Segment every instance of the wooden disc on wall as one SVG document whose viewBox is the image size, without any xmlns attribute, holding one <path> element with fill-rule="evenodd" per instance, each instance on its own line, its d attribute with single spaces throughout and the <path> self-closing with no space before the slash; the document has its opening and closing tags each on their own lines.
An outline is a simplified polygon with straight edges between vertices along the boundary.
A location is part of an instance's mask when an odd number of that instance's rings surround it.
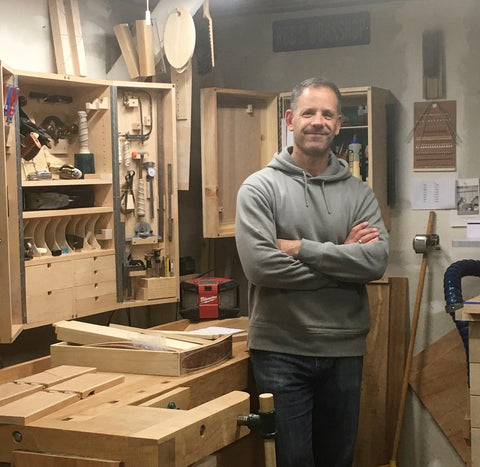
<svg viewBox="0 0 480 467">
<path fill-rule="evenodd" d="M 183 70 L 186 66 L 193 55 L 195 46 L 196 34 L 193 19 L 188 10 L 182 7 L 177 7 L 168 17 L 165 25 L 164 34 L 164 45 L 165 55 L 171 66 L 178 70 Z"/>
</svg>

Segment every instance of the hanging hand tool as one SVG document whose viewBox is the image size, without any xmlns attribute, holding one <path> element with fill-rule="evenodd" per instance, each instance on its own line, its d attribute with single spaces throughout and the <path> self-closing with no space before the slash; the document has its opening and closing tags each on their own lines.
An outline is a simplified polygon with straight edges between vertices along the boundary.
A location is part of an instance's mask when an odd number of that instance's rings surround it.
<svg viewBox="0 0 480 467">
<path fill-rule="evenodd" d="M 123 192 L 120 199 L 120 208 L 123 214 L 127 214 L 133 211 L 135 207 L 135 200 L 133 192 L 133 180 L 135 175 L 135 171 L 129 171 L 125 177 L 125 183 L 123 187 Z"/>
<path fill-rule="evenodd" d="M 150 218 L 154 220 L 154 205 L 153 180 L 156 174 L 156 171 L 154 167 L 154 162 L 150 161 L 148 161 L 143 163 L 143 167 L 145 168 L 147 175 L 147 179 L 146 179 L 149 184 L 150 211 Z"/>
<path fill-rule="evenodd" d="M 168 240 L 171 242 L 173 238 L 173 227 L 172 206 L 173 186 L 172 165 L 168 163 L 167 170 L 168 195 L 168 238 Z"/>
<path fill-rule="evenodd" d="M 143 161 L 145 153 L 140 151 L 138 154 L 140 156 L 139 167 L 139 177 L 137 191 L 137 217 L 141 217 L 145 216 L 145 182 L 143 178 Z"/>
<path fill-rule="evenodd" d="M 11 95 L 9 91 L 9 98 L 7 101 L 7 123 L 12 123 L 16 105 L 18 97 L 19 89 L 18 87 L 12 87 L 14 88 L 10 88 L 11 93 Z"/>
<path fill-rule="evenodd" d="M 8 115 L 9 102 L 10 102 L 14 88 L 11 86 L 7 86 L 9 87 L 4 87 L 4 103 L 5 101 L 4 108 L 4 117 L 7 117 Z"/>
</svg>

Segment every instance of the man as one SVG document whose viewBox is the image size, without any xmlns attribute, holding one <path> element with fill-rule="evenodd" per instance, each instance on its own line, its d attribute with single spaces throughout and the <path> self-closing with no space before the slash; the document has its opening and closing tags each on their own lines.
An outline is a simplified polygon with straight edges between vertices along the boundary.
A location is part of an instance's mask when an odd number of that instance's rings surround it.
<svg viewBox="0 0 480 467">
<path fill-rule="evenodd" d="M 363 359 L 366 349 L 365 339 L 370 325 L 368 298 L 365 283 L 381 278 L 388 262 L 388 238 L 376 199 L 371 189 L 358 178 L 352 176 L 346 162 L 337 158 L 331 151 L 331 145 L 341 126 L 341 95 L 336 85 L 320 78 L 311 78 L 296 86 L 291 95 L 291 108 L 285 113 L 286 127 L 294 132 L 294 145 L 275 155 L 267 167 L 248 177 L 237 194 L 236 241 L 241 262 L 249 284 L 249 325 L 248 342 L 255 378 L 259 392 L 271 392 L 274 396 L 277 430 L 276 447 L 278 467 L 344 467 L 352 465 L 357 431 Z"/>
</svg>

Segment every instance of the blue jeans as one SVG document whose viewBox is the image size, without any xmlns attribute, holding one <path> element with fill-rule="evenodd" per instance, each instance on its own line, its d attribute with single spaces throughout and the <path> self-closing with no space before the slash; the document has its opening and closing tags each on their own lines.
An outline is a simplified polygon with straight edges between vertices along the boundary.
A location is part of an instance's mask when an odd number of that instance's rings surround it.
<svg viewBox="0 0 480 467">
<path fill-rule="evenodd" d="M 274 394 L 275 418 L 277 434 L 275 439 L 277 462 L 277 467 L 352 467 L 358 425 L 363 361 L 363 356 L 334 358 L 298 356 L 250 349 L 250 357 L 259 394 L 267 392 Z"/>
</svg>

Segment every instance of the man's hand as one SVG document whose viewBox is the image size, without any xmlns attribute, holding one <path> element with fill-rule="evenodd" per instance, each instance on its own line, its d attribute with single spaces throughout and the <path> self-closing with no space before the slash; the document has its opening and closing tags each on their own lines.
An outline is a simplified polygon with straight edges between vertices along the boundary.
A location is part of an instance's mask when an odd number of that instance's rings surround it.
<svg viewBox="0 0 480 467">
<path fill-rule="evenodd" d="M 368 227 L 368 222 L 366 221 L 358 224 L 352 228 L 344 244 L 359 243 L 368 243 L 378 241 L 379 235 L 379 230 L 375 227 Z"/>
<path fill-rule="evenodd" d="M 295 258 L 296 258 L 299 252 L 301 244 L 301 240 L 293 240 L 281 239 L 277 239 L 277 247 L 285 253 Z"/>
</svg>

